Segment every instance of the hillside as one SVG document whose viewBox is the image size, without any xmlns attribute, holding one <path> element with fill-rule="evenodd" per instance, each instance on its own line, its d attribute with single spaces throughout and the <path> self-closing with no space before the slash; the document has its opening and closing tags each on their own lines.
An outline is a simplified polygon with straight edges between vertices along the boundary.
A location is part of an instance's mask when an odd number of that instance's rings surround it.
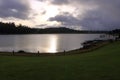
<svg viewBox="0 0 120 80">
<path fill-rule="evenodd" d="M 64 33 L 78 33 L 76 34 L 81 33 L 107 33 L 110 31 L 98 31 L 94 30 L 96 31 L 86 30 L 76 30 L 64 27 L 56 27 L 55 29 L 55 27 L 40 29 L 42 28 L 31 28 L 27 26 L 22 25 L 20 24 L 21 25 L 16 25 L 13 23 L 4 23 L 0 22 L 0 34 L 50 34 L 57 33 L 55 34 Z"/>
</svg>

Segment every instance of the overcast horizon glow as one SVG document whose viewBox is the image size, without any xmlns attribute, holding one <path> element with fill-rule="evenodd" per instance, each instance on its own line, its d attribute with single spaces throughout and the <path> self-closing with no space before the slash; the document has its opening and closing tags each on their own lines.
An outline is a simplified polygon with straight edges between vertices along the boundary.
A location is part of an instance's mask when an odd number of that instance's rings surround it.
<svg viewBox="0 0 120 80">
<path fill-rule="evenodd" d="M 66 27 L 70 28 L 77 29 L 100 30 L 109 30 L 118 28 L 119 30 L 120 26 L 120 9 L 119 11 L 120 5 L 120 0 L 0 0 L 0 21 L 5 22 L 14 22 L 17 24 L 21 24 L 26 25 L 32 27 L 42 28 L 51 27 Z"/>
</svg>

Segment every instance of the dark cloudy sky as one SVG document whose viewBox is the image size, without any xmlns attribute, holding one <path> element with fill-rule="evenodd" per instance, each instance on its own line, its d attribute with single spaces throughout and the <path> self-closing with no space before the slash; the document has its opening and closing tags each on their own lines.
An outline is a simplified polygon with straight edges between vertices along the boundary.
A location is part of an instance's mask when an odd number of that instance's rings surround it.
<svg viewBox="0 0 120 80">
<path fill-rule="evenodd" d="M 68 27 L 76 29 L 92 29 L 90 30 L 96 29 L 100 30 L 113 29 L 120 28 L 120 0 L 0 0 L 0 21 L 5 22 L 14 22 L 17 24 L 21 24 L 19 23 L 33 27 L 48 27 L 52 26 L 57 27 L 63 26 L 61 27 Z"/>
</svg>

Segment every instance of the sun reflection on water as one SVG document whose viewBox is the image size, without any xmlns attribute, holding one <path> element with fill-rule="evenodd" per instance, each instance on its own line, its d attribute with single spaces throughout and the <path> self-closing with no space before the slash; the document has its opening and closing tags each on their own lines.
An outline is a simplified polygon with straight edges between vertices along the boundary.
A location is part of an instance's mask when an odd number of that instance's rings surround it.
<svg viewBox="0 0 120 80">
<path fill-rule="evenodd" d="M 47 50 L 47 52 L 55 53 L 59 51 L 57 51 L 58 45 L 58 37 L 54 35 L 50 37 L 49 38 L 49 46 Z"/>
</svg>

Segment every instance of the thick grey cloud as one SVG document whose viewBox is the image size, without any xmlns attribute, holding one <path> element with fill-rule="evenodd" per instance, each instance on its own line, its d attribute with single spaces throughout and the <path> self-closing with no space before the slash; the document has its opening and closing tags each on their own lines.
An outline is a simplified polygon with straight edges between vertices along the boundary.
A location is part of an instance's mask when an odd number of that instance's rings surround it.
<svg viewBox="0 0 120 80">
<path fill-rule="evenodd" d="M 97 29 L 102 30 L 109 29 L 107 30 L 113 29 L 120 28 L 119 24 L 120 26 L 120 21 L 115 19 L 113 19 L 115 18 L 110 15 L 105 14 L 98 11 L 88 11 L 90 12 L 86 13 L 84 18 L 80 20 L 80 25 L 83 26 L 83 29 Z"/>
<path fill-rule="evenodd" d="M 54 17 L 50 18 L 50 21 L 57 21 L 62 23 L 62 25 L 68 26 L 72 25 L 70 26 L 82 26 L 82 29 L 97 29 L 101 30 L 102 28 L 102 30 L 107 29 L 113 29 L 120 28 L 120 9 L 119 11 L 120 7 L 120 0 L 73 0 L 75 1 L 71 0 L 65 0 L 67 1 L 61 0 L 55 0 L 53 1 L 57 3 L 55 3 L 51 2 L 53 3 L 51 4 L 60 5 L 64 3 L 64 5 L 70 4 L 68 5 L 74 5 L 74 7 L 79 7 L 79 5 L 83 5 L 85 7 L 89 9 L 85 11 L 83 15 L 82 13 L 82 19 L 80 16 L 76 17 L 75 17 L 72 15 L 65 15 L 67 14 L 58 15 Z M 81 13 L 79 9 L 78 11 L 78 14 Z M 98 7 L 94 9 L 94 5 Z"/>
<path fill-rule="evenodd" d="M 59 5 L 63 5 L 64 4 L 65 5 L 77 3 L 80 4 L 78 3 L 83 4 L 89 4 L 87 3 L 91 4 L 89 3 L 95 3 L 93 2 L 97 0 L 49 0 L 52 4 Z"/>
<path fill-rule="evenodd" d="M 61 22 L 62 25 L 61 26 L 71 27 L 70 28 L 72 27 L 73 29 L 73 25 L 75 28 L 76 26 L 81 28 L 82 29 L 98 30 L 109 30 L 113 29 L 120 28 L 119 24 L 120 26 L 120 21 L 118 20 L 116 20 L 111 17 L 108 16 L 110 15 L 106 15 L 102 14 L 104 15 L 99 14 L 99 12 L 92 11 L 90 12 L 85 14 L 85 18 L 84 16 L 82 19 L 79 17 L 74 17 L 73 15 L 67 14 L 68 15 L 64 14 L 58 15 L 54 17 L 52 17 L 48 20 L 53 21 Z"/>
<path fill-rule="evenodd" d="M 66 4 L 70 3 L 69 2 L 68 0 L 51 0 L 51 3 L 59 5 Z"/>
<path fill-rule="evenodd" d="M 30 7 L 28 1 L 26 0 L 0 0 L 0 17 L 3 18 L 9 18 L 10 17 L 22 19 L 27 19 L 29 16 Z"/>
<path fill-rule="evenodd" d="M 67 26 L 65 27 L 70 26 L 79 26 L 80 24 L 79 25 L 80 21 L 79 19 L 75 17 L 70 14 L 66 13 L 64 13 L 59 15 L 58 15 L 54 17 L 52 17 L 48 20 L 52 21 L 56 21 L 61 23 L 62 25 L 63 26 Z"/>
</svg>

